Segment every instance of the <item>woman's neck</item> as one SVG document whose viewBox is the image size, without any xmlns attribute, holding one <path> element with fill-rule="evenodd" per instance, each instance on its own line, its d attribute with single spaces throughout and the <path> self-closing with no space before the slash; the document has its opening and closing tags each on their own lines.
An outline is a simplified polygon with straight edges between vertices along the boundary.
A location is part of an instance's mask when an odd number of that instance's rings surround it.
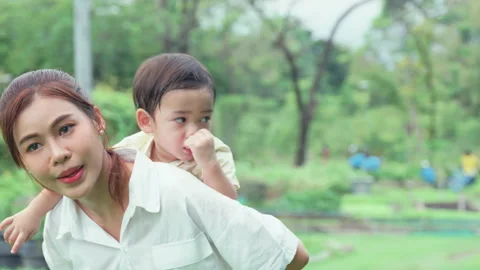
<svg viewBox="0 0 480 270">
<path fill-rule="evenodd" d="M 105 152 L 102 168 L 99 178 L 96 183 L 91 192 L 83 198 L 78 200 L 77 203 L 82 210 L 96 223 L 115 238 L 118 240 L 119 234 L 116 228 L 120 228 L 121 223 L 125 210 L 128 205 L 129 198 L 128 193 L 128 183 L 125 187 L 125 192 L 122 192 L 122 203 L 119 202 L 111 196 L 109 188 L 109 177 L 111 172 L 112 162 L 111 156 Z M 133 163 L 125 163 L 128 173 L 124 175 L 126 179 L 121 179 L 124 181 L 128 181 L 133 167 Z"/>
</svg>

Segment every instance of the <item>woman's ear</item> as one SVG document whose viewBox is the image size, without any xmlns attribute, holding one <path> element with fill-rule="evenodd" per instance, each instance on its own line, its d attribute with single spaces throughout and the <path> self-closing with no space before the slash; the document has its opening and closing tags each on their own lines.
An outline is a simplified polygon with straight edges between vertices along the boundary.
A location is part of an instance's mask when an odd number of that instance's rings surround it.
<svg viewBox="0 0 480 270">
<path fill-rule="evenodd" d="M 102 135 L 105 133 L 106 125 L 105 121 L 101 113 L 100 109 L 96 106 L 94 106 L 94 111 L 95 123 L 96 123 L 99 134 Z"/>
<path fill-rule="evenodd" d="M 136 114 L 136 118 L 138 127 L 144 132 L 147 133 L 153 133 L 155 129 L 155 124 L 154 120 L 148 112 L 142 109 L 137 109 Z"/>
</svg>

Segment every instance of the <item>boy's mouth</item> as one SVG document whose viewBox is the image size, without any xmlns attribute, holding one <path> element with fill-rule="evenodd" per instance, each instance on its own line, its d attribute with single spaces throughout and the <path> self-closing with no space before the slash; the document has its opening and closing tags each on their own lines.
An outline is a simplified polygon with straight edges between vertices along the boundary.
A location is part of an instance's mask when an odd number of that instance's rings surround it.
<svg viewBox="0 0 480 270">
<path fill-rule="evenodd" d="M 185 152 L 190 155 L 192 155 L 192 153 L 191 149 L 187 147 L 183 147 L 184 152 Z"/>
</svg>

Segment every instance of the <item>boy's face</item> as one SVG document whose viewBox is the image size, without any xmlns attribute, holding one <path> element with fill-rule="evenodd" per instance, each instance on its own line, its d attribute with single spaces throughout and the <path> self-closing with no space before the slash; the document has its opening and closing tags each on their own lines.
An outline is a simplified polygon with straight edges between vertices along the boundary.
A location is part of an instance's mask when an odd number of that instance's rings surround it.
<svg viewBox="0 0 480 270">
<path fill-rule="evenodd" d="M 171 162 L 176 160 L 189 161 L 193 159 L 192 153 L 186 148 L 184 144 L 187 138 L 201 129 L 211 130 L 211 116 L 213 112 L 214 101 L 212 91 L 206 87 L 202 89 L 182 90 L 183 89 L 169 91 L 163 96 L 159 107 L 154 112 L 153 134 L 156 148 L 152 149 L 151 157 L 154 161 Z"/>
</svg>

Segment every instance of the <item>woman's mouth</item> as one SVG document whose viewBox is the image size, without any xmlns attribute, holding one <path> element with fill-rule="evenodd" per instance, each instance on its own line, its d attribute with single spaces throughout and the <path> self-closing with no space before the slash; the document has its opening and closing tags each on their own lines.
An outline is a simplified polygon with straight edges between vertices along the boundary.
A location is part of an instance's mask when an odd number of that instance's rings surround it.
<svg viewBox="0 0 480 270">
<path fill-rule="evenodd" d="M 73 168 L 68 169 L 61 173 L 59 177 L 57 177 L 58 180 L 64 183 L 71 184 L 76 182 L 82 177 L 84 170 L 83 164 L 82 166 L 78 166 Z"/>
</svg>

